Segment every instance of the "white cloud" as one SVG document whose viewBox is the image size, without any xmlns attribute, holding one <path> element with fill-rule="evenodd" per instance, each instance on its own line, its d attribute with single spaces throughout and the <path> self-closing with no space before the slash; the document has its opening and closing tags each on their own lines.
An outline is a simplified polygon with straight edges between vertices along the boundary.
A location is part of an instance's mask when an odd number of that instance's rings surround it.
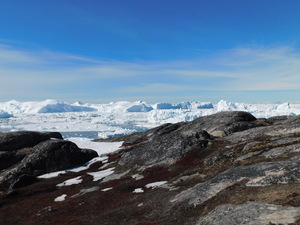
<svg viewBox="0 0 300 225">
<path fill-rule="evenodd" d="M 191 90 L 196 90 L 199 88 L 196 86 L 185 85 L 175 84 L 170 84 L 156 83 L 152 83 L 150 84 L 145 84 L 141 86 L 126 86 L 122 88 L 121 88 L 120 92 L 124 93 L 124 94 L 129 92 L 132 93 L 145 93 L 147 94 L 155 92 L 153 91 L 164 94 L 169 93 L 173 93 L 180 92 L 182 93 L 188 90 L 193 91 Z"/>
<path fill-rule="evenodd" d="M 24 96 L 38 96 L 42 98 L 49 98 L 59 95 L 57 91 L 59 89 L 62 96 L 71 95 L 80 92 L 76 89 L 81 85 L 86 86 L 86 90 L 81 91 L 96 93 L 103 98 L 110 98 L 110 96 L 101 96 L 113 94 L 116 98 L 121 97 L 143 96 L 144 92 L 148 96 L 159 93 L 164 94 L 170 92 L 181 96 L 188 92 L 200 90 L 215 91 L 272 90 L 293 90 L 300 89 L 300 54 L 291 47 L 287 46 L 264 48 L 241 48 L 221 51 L 206 59 L 159 62 L 135 62 L 103 61 L 62 53 L 47 51 L 30 51 L 0 44 L 0 94 L 9 98 L 24 98 Z M 106 92 L 102 92 L 101 88 L 106 87 Z M 99 84 L 99 88 L 95 87 L 94 83 Z M 64 89 L 68 89 L 68 93 L 64 93 Z"/>
</svg>

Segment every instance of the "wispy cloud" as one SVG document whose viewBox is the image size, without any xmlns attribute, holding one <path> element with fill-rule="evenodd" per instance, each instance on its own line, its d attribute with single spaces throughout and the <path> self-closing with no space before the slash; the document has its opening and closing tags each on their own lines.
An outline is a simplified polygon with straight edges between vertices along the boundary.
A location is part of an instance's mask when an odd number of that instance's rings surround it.
<svg viewBox="0 0 300 225">
<path fill-rule="evenodd" d="M 201 91 L 222 91 L 293 90 L 300 89 L 300 53 L 290 46 L 284 46 L 264 48 L 240 48 L 221 51 L 208 58 L 202 58 L 195 60 L 190 60 L 159 62 L 147 62 L 143 61 L 137 62 L 104 61 L 73 55 L 48 51 L 29 51 L 0 43 L 0 95 L 7 100 L 13 98 L 21 99 L 32 98 L 49 98 L 53 96 L 70 99 L 74 97 L 87 96 L 89 92 L 96 97 L 105 99 L 112 98 L 133 98 L 133 96 L 155 96 L 168 94 L 173 97 L 194 94 Z"/>
</svg>

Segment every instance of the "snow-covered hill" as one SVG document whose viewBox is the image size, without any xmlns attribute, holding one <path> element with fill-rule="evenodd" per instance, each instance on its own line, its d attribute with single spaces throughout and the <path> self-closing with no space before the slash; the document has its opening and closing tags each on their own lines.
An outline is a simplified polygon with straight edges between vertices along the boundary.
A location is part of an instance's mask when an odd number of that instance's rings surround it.
<svg viewBox="0 0 300 225">
<path fill-rule="evenodd" d="M 274 116 L 287 115 L 300 115 L 300 104 L 285 103 L 281 104 L 259 104 L 237 103 L 222 100 L 216 104 L 208 102 L 200 102 L 194 101 L 174 104 L 170 103 L 163 103 L 149 104 L 143 101 L 133 102 L 123 101 L 104 104 L 95 104 L 76 102 L 72 104 L 55 100 L 20 102 L 12 100 L 7 102 L 0 102 L 0 131 L 23 130 L 46 131 L 59 131 L 68 136 L 75 136 L 104 137 L 126 134 L 151 128 L 166 123 L 174 123 L 182 121 L 190 121 L 196 118 L 222 111 L 245 111 L 249 112 L 258 118 L 266 118 Z"/>
<path fill-rule="evenodd" d="M 96 111 L 96 109 L 86 106 L 84 106 L 76 104 L 69 104 L 62 101 L 52 100 L 47 100 L 39 102 L 34 101 L 26 102 L 20 102 L 13 100 L 12 101 L 4 102 L 5 103 L 0 103 L 0 109 L 9 113 L 13 114 L 32 113 L 30 114 L 41 113 L 52 113 L 69 112 L 73 112 L 92 111 Z"/>
</svg>

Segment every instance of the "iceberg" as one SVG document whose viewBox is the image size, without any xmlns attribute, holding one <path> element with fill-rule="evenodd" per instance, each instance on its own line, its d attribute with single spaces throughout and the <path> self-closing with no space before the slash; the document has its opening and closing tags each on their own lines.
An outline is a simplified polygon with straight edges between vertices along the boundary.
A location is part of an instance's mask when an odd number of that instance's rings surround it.
<svg viewBox="0 0 300 225">
<path fill-rule="evenodd" d="M 13 116 L 13 115 L 6 112 L 7 111 L 0 110 L 0 118 L 9 118 Z"/>
</svg>

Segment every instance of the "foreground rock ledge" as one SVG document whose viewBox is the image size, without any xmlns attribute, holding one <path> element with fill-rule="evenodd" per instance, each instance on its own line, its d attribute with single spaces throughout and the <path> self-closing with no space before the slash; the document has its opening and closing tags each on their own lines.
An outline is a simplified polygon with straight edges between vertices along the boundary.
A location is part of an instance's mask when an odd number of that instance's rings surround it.
<svg viewBox="0 0 300 225">
<path fill-rule="evenodd" d="M 80 149 L 73 142 L 62 140 L 61 134 L 56 132 L 46 133 L 31 132 L 27 131 L 25 132 L 2 133 L 0 135 L 0 158 L 1 166 L 0 181 L 3 186 L 8 185 L 12 188 L 16 188 L 28 185 L 36 181 L 37 176 L 47 173 L 67 169 L 81 165 L 98 156 L 98 155 L 94 150 Z"/>
<path fill-rule="evenodd" d="M 163 224 L 232 225 L 249 224 L 253 225 L 288 224 L 300 224 L 300 116 L 285 116 L 262 119 L 258 119 L 245 112 L 222 112 L 212 115 L 199 118 L 191 122 L 183 122 L 175 124 L 166 124 L 144 132 L 99 141 L 123 141 L 123 147 L 117 152 L 108 155 L 108 160 L 91 164 L 86 170 L 68 173 L 48 179 L 38 179 L 26 186 L 21 185 L 14 189 L 6 189 L 2 183 L 0 199 L 0 220 L 5 224 L 100 224 L 104 225 L 123 224 Z M 43 152 L 45 145 L 51 148 L 76 149 L 73 144 L 65 141 L 49 140 L 31 148 L 38 152 Z M 19 180 L 30 181 L 32 173 L 25 173 L 34 157 L 27 155 L 21 161 L 27 160 L 18 171 Z M 35 164 L 34 174 L 41 170 L 46 171 L 45 165 L 53 170 L 51 157 L 46 156 L 47 163 Z M 18 161 L 21 157 L 18 150 L 10 157 Z M 12 170 L 7 168 L 2 170 L 2 176 Z"/>
</svg>

